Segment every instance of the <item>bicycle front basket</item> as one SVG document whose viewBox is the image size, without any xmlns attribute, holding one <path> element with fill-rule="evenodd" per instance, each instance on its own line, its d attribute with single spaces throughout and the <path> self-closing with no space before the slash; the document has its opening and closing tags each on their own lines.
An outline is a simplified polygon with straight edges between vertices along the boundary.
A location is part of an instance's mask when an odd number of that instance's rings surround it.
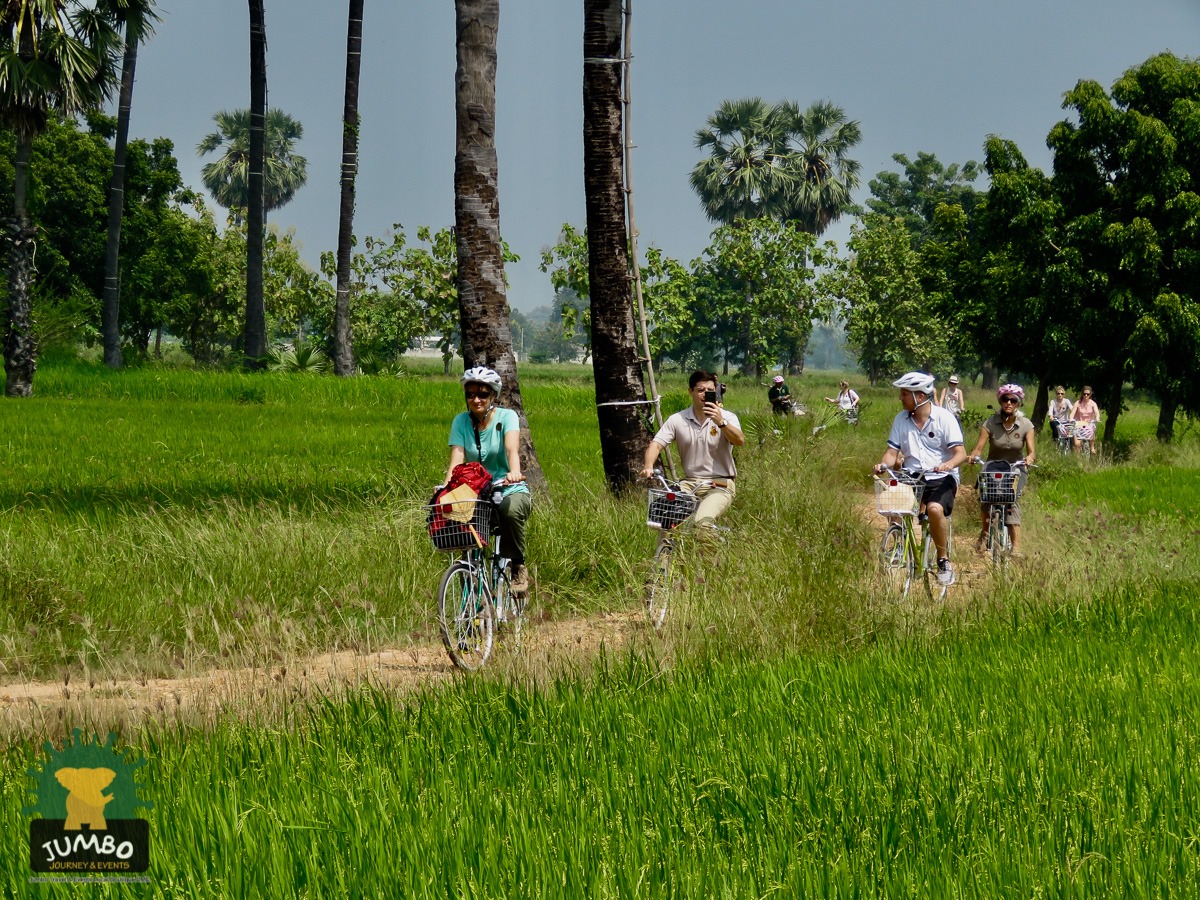
<svg viewBox="0 0 1200 900">
<path fill-rule="evenodd" d="M 649 493 L 647 523 L 649 527 L 669 530 L 677 527 L 693 514 L 698 504 L 697 498 L 691 493 L 682 490 L 650 488 Z"/>
<path fill-rule="evenodd" d="M 1016 471 L 985 471 L 979 475 L 979 484 L 980 502 L 984 504 L 1002 504 L 1007 505 L 1016 503 L 1017 495 L 1017 483 L 1020 473 Z"/>
<path fill-rule="evenodd" d="M 876 478 L 875 485 L 877 511 L 882 514 L 891 515 L 903 514 L 914 515 L 918 513 L 924 486 L 923 482 L 908 483 L 894 478 Z"/>
<path fill-rule="evenodd" d="M 456 505 L 466 502 L 474 502 L 474 510 L 469 520 L 465 522 L 457 522 L 447 518 L 445 514 L 451 504 L 434 503 L 428 507 L 427 528 L 436 550 L 441 551 L 459 551 L 486 547 L 490 538 L 492 519 L 492 505 L 489 498 L 480 498 L 474 501 L 459 501 Z"/>
</svg>

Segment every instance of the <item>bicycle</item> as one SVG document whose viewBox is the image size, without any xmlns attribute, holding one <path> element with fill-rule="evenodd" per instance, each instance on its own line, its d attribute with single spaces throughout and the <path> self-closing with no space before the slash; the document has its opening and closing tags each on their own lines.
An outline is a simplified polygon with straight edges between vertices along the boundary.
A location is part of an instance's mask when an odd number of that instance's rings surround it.
<svg viewBox="0 0 1200 900">
<path fill-rule="evenodd" d="M 1086 458 L 1090 458 L 1094 453 L 1093 444 L 1095 437 L 1097 422 L 1076 422 L 1074 428 L 1073 439 L 1078 441 L 1081 454 Z"/>
<path fill-rule="evenodd" d="M 429 505 L 429 532 L 436 550 L 459 553 L 442 574 L 437 593 L 439 629 L 443 643 L 453 663 L 464 671 L 476 671 L 486 663 L 492 651 L 498 625 L 507 624 L 517 645 L 520 641 L 526 598 L 511 591 L 510 560 L 501 555 L 499 533 L 492 534 L 501 496 L 501 488 L 508 483 L 501 479 L 492 483 L 491 496 Z M 443 525 L 435 530 L 434 525 L 440 515 Z"/>
<path fill-rule="evenodd" d="M 1011 505 L 1016 503 L 1020 495 L 1020 475 L 1023 468 L 1028 469 L 1023 460 L 1012 464 L 996 460 L 985 462 L 977 457 L 970 461 L 984 466 L 977 482 L 980 503 L 989 507 L 988 525 L 986 534 L 985 551 L 991 557 L 993 568 L 1002 569 L 1007 565 L 1012 553 L 1011 537 L 1008 527 L 1008 511 Z"/>
<path fill-rule="evenodd" d="M 674 592 L 680 581 L 680 563 L 677 552 L 677 536 L 694 524 L 694 515 L 701 499 L 694 493 L 697 488 L 711 486 L 717 489 L 712 481 L 689 481 L 685 483 L 668 481 L 657 469 L 651 479 L 647 503 L 647 526 L 659 533 L 651 564 L 651 571 L 646 583 L 645 603 L 650 624 L 657 630 L 662 628 Z M 710 533 L 718 541 L 723 542 L 729 529 L 715 524 L 703 526 L 706 534 Z"/>
<path fill-rule="evenodd" d="M 879 555 L 880 564 L 886 580 L 903 596 L 907 596 L 917 573 L 918 559 L 926 594 L 931 599 L 944 599 L 949 586 L 937 580 L 937 554 L 922 501 L 925 485 L 922 473 L 886 470 L 884 478 L 874 477 L 877 511 L 888 519 L 889 524 L 881 541 Z M 952 521 L 947 517 L 947 554 L 952 548 Z M 916 533 L 919 523 L 921 534 Z"/>
<path fill-rule="evenodd" d="M 1056 445 L 1059 452 L 1064 455 L 1070 455 L 1073 451 L 1073 440 L 1076 422 L 1070 420 L 1065 421 L 1056 421 L 1054 424 L 1056 428 Z"/>
</svg>

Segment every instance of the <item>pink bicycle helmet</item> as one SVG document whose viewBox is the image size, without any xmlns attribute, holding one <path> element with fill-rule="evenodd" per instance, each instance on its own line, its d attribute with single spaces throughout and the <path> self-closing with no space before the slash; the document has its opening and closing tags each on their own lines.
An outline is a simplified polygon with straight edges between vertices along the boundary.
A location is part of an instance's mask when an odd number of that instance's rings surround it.
<svg viewBox="0 0 1200 900">
<path fill-rule="evenodd" d="M 773 382 L 776 384 L 780 384 L 784 382 L 784 378 L 778 375 L 773 377 Z"/>
<path fill-rule="evenodd" d="M 1019 403 L 1023 403 L 1025 396 L 1023 389 L 1020 385 L 1013 383 L 1008 383 L 1000 386 L 997 391 L 997 401 L 1007 394 L 1017 396 Z"/>
</svg>

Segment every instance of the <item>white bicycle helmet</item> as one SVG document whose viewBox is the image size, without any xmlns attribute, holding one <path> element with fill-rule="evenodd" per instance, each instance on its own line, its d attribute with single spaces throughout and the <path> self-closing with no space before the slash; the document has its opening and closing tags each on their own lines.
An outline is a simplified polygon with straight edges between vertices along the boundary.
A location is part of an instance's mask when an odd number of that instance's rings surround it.
<svg viewBox="0 0 1200 900">
<path fill-rule="evenodd" d="M 907 373 L 892 383 L 894 387 L 910 390 L 910 391 L 923 393 L 928 397 L 932 395 L 935 383 L 935 379 L 933 375 L 917 371 Z"/>
<path fill-rule="evenodd" d="M 461 377 L 460 382 L 464 386 L 470 383 L 479 383 L 488 386 L 498 398 L 502 390 L 502 379 L 493 369 L 482 366 L 477 366 L 466 370 Z"/>
</svg>

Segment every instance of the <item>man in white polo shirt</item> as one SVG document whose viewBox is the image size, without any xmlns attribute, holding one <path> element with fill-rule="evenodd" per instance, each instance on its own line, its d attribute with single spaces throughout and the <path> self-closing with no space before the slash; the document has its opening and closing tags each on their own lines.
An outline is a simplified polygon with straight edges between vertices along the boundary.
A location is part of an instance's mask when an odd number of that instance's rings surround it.
<svg viewBox="0 0 1200 900">
<path fill-rule="evenodd" d="M 700 500 L 695 516 L 697 524 L 712 524 L 715 519 L 729 508 L 735 493 L 736 469 L 732 453 L 733 446 L 742 446 L 745 441 L 738 418 L 722 407 L 719 383 L 715 374 L 697 369 L 689 376 L 689 391 L 692 401 L 691 406 L 670 416 L 649 444 L 645 453 L 642 476 L 650 479 L 661 450 L 673 442 L 678 446 L 685 477 L 684 485 L 695 493 Z"/>
<path fill-rule="evenodd" d="M 874 468 L 876 474 L 895 467 L 902 458 L 905 471 L 924 474 L 925 487 L 923 501 L 938 559 L 938 580 L 941 585 L 954 584 L 954 573 L 949 561 L 948 538 L 948 520 L 952 512 L 959 479 L 958 467 L 967 460 L 961 428 L 956 417 L 945 409 L 932 404 L 935 380 L 933 376 L 920 372 L 909 372 L 892 384 L 899 389 L 903 410 L 894 419 L 885 454 Z"/>
</svg>

